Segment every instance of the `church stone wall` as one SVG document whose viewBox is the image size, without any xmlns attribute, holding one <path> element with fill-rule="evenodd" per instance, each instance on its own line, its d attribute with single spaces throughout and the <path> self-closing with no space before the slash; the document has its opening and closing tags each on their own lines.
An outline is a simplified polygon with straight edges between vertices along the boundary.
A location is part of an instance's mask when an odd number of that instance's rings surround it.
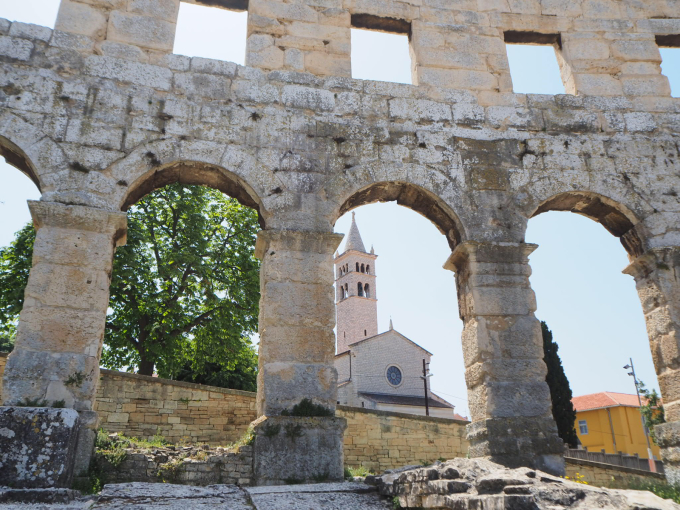
<svg viewBox="0 0 680 510">
<path fill-rule="evenodd" d="M 367 392 L 422 396 L 424 391 L 422 379 L 422 360 L 430 361 L 430 355 L 405 339 L 395 331 L 387 331 L 378 337 L 351 347 L 352 351 L 357 352 L 357 356 L 352 359 L 352 376 L 358 392 Z M 402 384 L 396 387 L 388 383 L 385 374 L 389 365 L 397 365 L 402 371 Z"/>
</svg>

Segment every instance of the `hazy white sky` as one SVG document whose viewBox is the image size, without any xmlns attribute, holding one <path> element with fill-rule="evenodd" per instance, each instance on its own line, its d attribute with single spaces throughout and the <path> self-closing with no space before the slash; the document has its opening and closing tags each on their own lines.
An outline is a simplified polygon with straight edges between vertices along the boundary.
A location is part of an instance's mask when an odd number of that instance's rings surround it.
<svg viewBox="0 0 680 510">
<path fill-rule="evenodd" d="M 530 220 L 526 241 L 540 245 L 531 257 L 533 273 L 531 280 L 538 302 L 537 318 L 548 322 L 560 346 L 560 354 L 575 395 L 604 391 L 634 392 L 632 381 L 622 368 L 632 356 L 639 376 L 650 386 L 657 387 L 641 308 L 632 278 L 620 272 L 629 263 L 620 242 L 597 223 L 571 213 L 547 213 Z M 394 204 L 375 204 L 356 209 L 358 224 L 366 246 L 373 244 L 379 257 L 376 264 L 379 323 L 381 332 L 387 328 L 391 315 L 396 329 L 434 353 L 432 368 L 432 389 L 456 405 L 457 413 L 468 415 L 460 335 L 463 326 L 459 318 L 453 273 L 441 269 L 450 252 L 445 239 L 429 221 L 414 212 Z M 243 64 L 245 51 L 245 13 L 236 13 L 182 3 L 175 48 L 175 53 L 228 60 Z M 407 37 L 352 30 L 353 77 L 411 83 Z M 553 50 L 545 47 L 509 46 L 508 51 L 515 92 L 564 93 Z M 29 179 L 0 159 L 0 247 L 9 244 L 14 232 L 30 220 L 25 200 L 39 199 L 40 195 Z M 0 17 L 54 27 L 59 0 L 0 0 Z M 663 71 L 671 80 L 674 96 L 680 96 L 680 49 L 662 49 Z M 347 214 L 336 223 L 336 232 L 348 232 L 351 215 Z"/>
</svg>

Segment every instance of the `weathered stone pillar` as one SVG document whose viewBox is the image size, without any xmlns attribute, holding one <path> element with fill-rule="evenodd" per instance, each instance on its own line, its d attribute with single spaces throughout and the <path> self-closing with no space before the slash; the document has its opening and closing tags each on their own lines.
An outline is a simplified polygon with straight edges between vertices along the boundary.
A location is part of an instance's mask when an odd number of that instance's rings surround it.
<svg viewBox="0 0 680 510">
<path fill-rule="evenodd" d="M 341 480 L 343 475 L 343 459 L 342 448 L 345 420 L 333 417 L 337 395 L 337 373 L 334 367 L 335 341 L 333 330 L 335 323 L 332 256 L 343 236 L 338 234 L 296 231 L 266 230 L 258 234 L 256 256 L 262 260 L 259 328 L 260 334 L 258 388 L 258 411 L 260 418 L 255 423 L 255 480 L 258 485 L 283 483 L 285 479 L 293 477 L 304 482 L 326 477 L 330 480 Z M 331 416 L 320 417 L 309 414 L 296 417 L 280 416 L 291 411 L 303 398 L 325 408 Z"/>
<path fill-rule="evenodd" d="M 45 202 L 28 202 L 37 232 L 33 256 L 33 263 L 25 293 L 25 300 L 18 327 L 15 348 L 8 358 L 3 378 L 3 405 L 8 406 L 58 406 L 72 408 L 79 412 L 79 418 L 74 430 L 79 436 L 75 462 L 76 472 L 87 467 L 97 424 L 96 412 L 92 411 L 99 377 L 99 366 L 107 312 L 114 247 L 125 242 L 126 214 L 87 207 Z"/>
<path fill-rule="evenodd" d="M 666 477 L 671 484 L 680 483 L 680 247 L 664 247 L 650 249 L 631 263 L 623 272 L 634 277 L 645 317 L 652 355 L 664 404 L 665 416 L 667 423 L 656 426 L 655 431 L 661 450 Z"/>
<path fill-rule="evenodd" d="M 534 294 L 529 283 L 530 270 L 527 257 L 538 247 L 532 244 L 502 243 L 485 243 L 470 241 L 457 246 L 444 267 L 455 271 L 460 313 L 464 326 L 462 337 L 470 411 L 472 422 L 468 427 L 471 457 L 484 457 L 510 467 L 528 466 L 556 474 L 564 474 L 563 444 L 552 416 L 549 389 L 545 380 L 547 369 L 544 362 L 540 324 L 534 315 L 536 307 Z"/>
</svg>

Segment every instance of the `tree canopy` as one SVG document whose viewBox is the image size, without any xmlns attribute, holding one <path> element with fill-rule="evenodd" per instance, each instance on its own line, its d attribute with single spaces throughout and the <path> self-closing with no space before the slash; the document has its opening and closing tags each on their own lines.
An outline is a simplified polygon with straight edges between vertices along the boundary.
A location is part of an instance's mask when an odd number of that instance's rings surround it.
<svg viewBox="0 0 680 510">
<path fill-rule="evenodd" d="M 259 294 L 259 262 L 254 256 L 255 235 L 259 229 L 256 212 L 217 191 L 205 187 L 171 184 L 146 196 L 128 211 L 127 245 L 117 248 L 114 260 L 102 363 L 106 368 L 136 370 L 141 374 L 152 375 L 155 371 L 162 377 L 225 385 L 250 390 L 256 389 L 256 355 L 249 338 L 257 329 Z M 9 247 L 0 250 L 0 340 L 8 342 L 13 337 L 18 314 L 23 304 L 23 294 L 31 265 L 32 245 L 35 234 L 31 225 L 26 225 Z"/>
<path fill-rule="evenodd" d="M 642 381 L 639 381 L 638 386 L 640 394 L 643 398 L 644 403 L 640 410 L 646 426 L 649 431 L 649 435 L 652 441 L 657 444 L 654 426 L 665 423 L 665 413 L 661 398 L 655 389 L 648 389 Z"/>
<path fill-rule="evenodd" d="M 567 444 L 573 447 L 577 447 L 578 439 L 574 426 L 576 418 L 576 412 L 572 403 L 572 392 L 558 353 L 559 347 L 553 339 L 553 335 L 546 323 L 542 321 L 541 325 L 544 351 L 544 360 L 547 366 L 546 381 L 550 390 L 553 416 L 557 425 L 559 437 Z"/>
<path fill-rule="evenodd" d="M 15 234 L 15 239 L 9 246 L 0 248 L 0 351 L 7 352 L 12 351 L 19 314 L 23 306 L 25 289 L 32 264 L 32 255 L 35 238 L 35 231 L 32 224 L 28 224 Z"/>
</svg>

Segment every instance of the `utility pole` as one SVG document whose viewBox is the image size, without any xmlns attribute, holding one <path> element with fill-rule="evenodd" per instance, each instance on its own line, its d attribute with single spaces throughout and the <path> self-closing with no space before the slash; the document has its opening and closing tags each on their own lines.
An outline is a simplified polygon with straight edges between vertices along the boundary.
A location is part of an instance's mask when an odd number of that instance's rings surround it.
<svg viewBox="0 0 680 510">
<path fill-rule="evenodd" d="M 632 370 L 627 374 L 633 377 L 639 404 L 639 408 L 640 412 L 643 429 L 645 436 L 647 445 L 649 468 L 650 466 L 650 471 L 656 473 L 656 464 L 652 453 L 650 441 L 647 427 L 644 418 L 642 414 L 642 404 L 638 384 L 639 384 L 635 373 L 632 358 L 629 358 L 630 362 L 630 365 L 626 365 L 622 368 Z"/>
<path fill-rule="evenodd" d="M 426 416 L 430 416 L 429 415 L 428 388 L 428 378 L 433 376 L 427 372 L 429 371 L 427 366 L 430 363 L 426 363 L 426 359 L 423 359 L 423 374 L 421 377 L 424 382 L 424 386 L 425 404 Z"/>
</svg>

